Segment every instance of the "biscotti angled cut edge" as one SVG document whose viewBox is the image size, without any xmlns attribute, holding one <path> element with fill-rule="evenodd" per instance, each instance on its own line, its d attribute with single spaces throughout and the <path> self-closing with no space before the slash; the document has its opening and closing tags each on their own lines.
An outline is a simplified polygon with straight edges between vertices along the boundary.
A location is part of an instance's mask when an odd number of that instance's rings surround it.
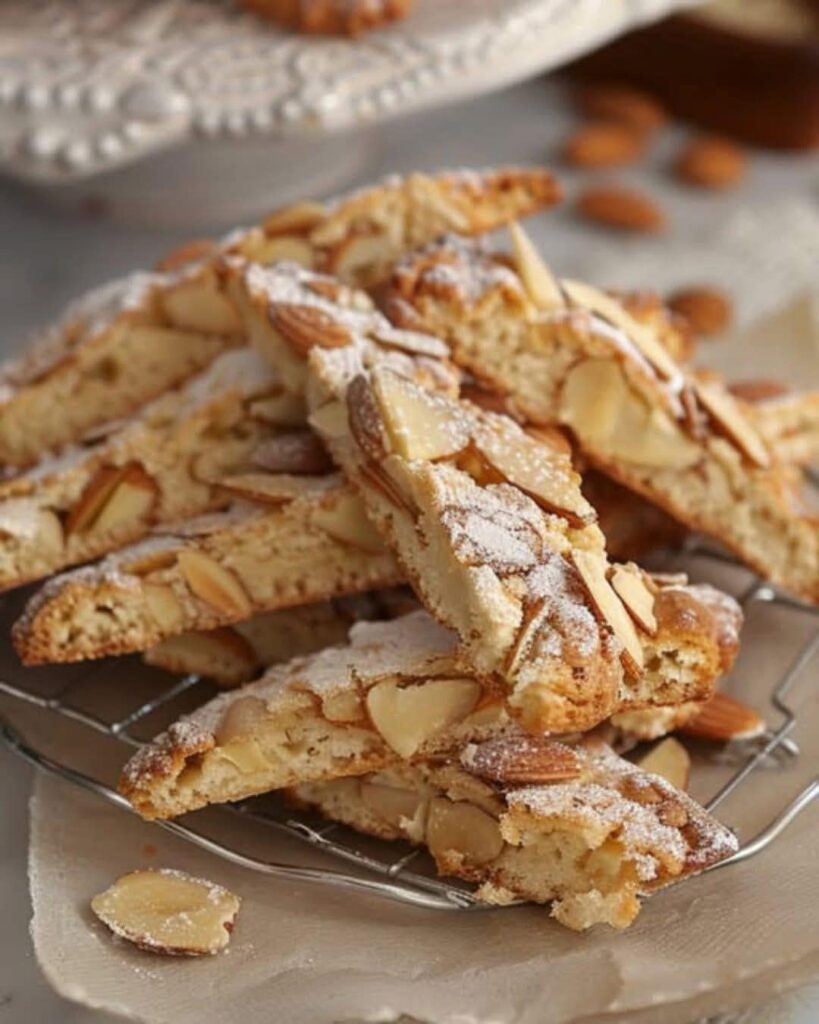
<svg viewBox="0 0 819 1024">
<path fill-rule="evenodd" d="M 273 268 L 233 266 L 233 286 L 251 338 L 295 384 L 307 388 L 310 422 L 364 500 L 367 513 L 396 554 L 415 591 L 432 614 L 459 634 L 468 660 L 477 674 L 502 678 L 510 688 L 510 702 L 533 731 L 589 728 L 627 701 L 637 704 L 705 698 L 713 684 L 719 661 L 712 635 L 684 636 L 673 628 L 661 630 L 652 651 L 655 595 L 637 566 L 608 566 L 603 540 L 565 449 L 542 436 L 525 434 L 510 418 L 488 412 L 455 397 L 444 346 L 433 337 L 396 331 L 375 312 L 359 310 L 354 294 L 331 281 L 289 264 Z M 639 602 L 645 605 L 647 621 L 640 622 Z"/>
<path fill-rule="evenodd" d="M 293 449 L 296 439 L 307 449 L 305 412 L 277 382 L 272 369 L 252 350 L 245 347 L 225 352 L 185 385 L 156 399 L 118 427 L 71 448 L 56 458 L 47 458 L 21 475 L 0 484 L 0 589 L 8 589 L 97 558 L 148 535 L 157 524 L 165 524 L 214 511 L 229 504 L 230 496 L 216 485 L 220 477 L 253 469 L 254 452 L 269 453 L 274 438 Z M 302 431 L 296 429 L 296 415 Z"/>
<path fill-rule="evenodd" d="M 287 793 L 293 802 L 381 839 L 403 839 L 430 850 L 440 874 L 477 883 L 477 899 L 499 906 L 522 900 L 550 904 L 552 915 L 564 926 L 580 931 L 600 923 L 626 928 L 640 912 L 640 898 L 697 873 L 733 854 L 739 848 L 735 836 L 685 793 L 623 759 L 606 746 L 591 741 L 573 746 L 513 734 L 467 745 L 458 758 L 397 765 L 369 775 L 299 785 Z"/>
<path fill-rule="evenodd" d="M 454 171 L 392 178 L 325 203 L 298 202 L 272 212 L 259 226 L 233 233 L 190 261 L 164 261 L 171 269 L 153 273 L 136 273 L 95 290 L 70 305 L 56 325 L 46 330 L 22 354 L 0 365 L 0 469 L 21 469 L 75 441 L 99 425 L 127 415 L 204 368 L 227 347 L 243 344 L 241 325 L 215 271 L 221 258 L 236 254 L 263 264 L 287 258 L 333 273 L 349 282 L 370 286 L 380 281 L 400 254 L 449 230 L 477 234 L 550 205 L 559 200 L 559 188 L 548 171 L 536 168 L 503 168 L 484 171 Z"/>
<path fill-rule="evenodd" d="M 14 645 L 24 663 L 68 662 L 145 650 L 168 637 L 190 631 L 210 630 L 247 619 L 256 613 L 392 585 L 401 581 L 399 568 L 365 518 L 359 498 L 337 475 L 312 478 L 270 474 L 266 488 L 278 487 L 278 500 L 268 506 L 239 501 L 225 511 L 185 522 L 107 557 L 102 562 L 51 578 L 31 599 L 12 631 Z"/>
<path fill-rule="evenodd" d="M 764 577 L 812 601 L 819 600 L 819 520 L 803 511 L 794 497 L 792 468 L 782 463 L 730 393 L 717 381 L 703 381 L 672 358 L 649 325 L 639 323 L 615 299 L 586 284 L 558 279 L 530 246 L 518 247 L 516 271 L 506 257 L 496 257 L 469 241 L 452 237 L 402 261 L 393 276 L 388 306 L 392 317 L 405 326 L 436 333 L 450 345 L 452 359 L 510 399 L 525 418 L 533 423 L 568 428 L 587 462 L 671 514 L 685 526 L 713 536 Z"/>
</svg>

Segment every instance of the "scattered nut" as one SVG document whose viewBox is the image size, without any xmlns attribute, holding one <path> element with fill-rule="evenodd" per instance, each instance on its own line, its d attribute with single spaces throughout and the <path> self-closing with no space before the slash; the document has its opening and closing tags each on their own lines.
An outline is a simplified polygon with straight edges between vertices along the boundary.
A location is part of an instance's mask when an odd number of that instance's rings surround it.
<svg viewBox="0 0 819 1024">
<path fill-rule="evenodd" d="M 654 609 L 654 595 L 649 588 L 641 570 L 633 564 L 617 565 L 612 572 L 610 581 L 613 588 L 636 623 L 648 634 L 655 635 L 657 631 L 657 621 Z"/>
<path fill-rule="evenodd" d="M 191 240 L 176 247 L 168 252 L 156 263 L 155 268 L 157 272 L 173 272 L 191 263 L 204 259 L 213 253 L 216 247 L 214 242 L 209 239 L 200 238 Z"/>
<path fill-rule="evenodd" d="M 678 157 L 674 167 L 676 175 L 686 183 L 698 187 L 709 189 L 722 189 L 737 185 L 745 175 L 747 167 L 747 157 L 744 151 L 733 141 L 716 137 L 705 136 L 695 139 L 688 143 Z"/>
<path fill-rule="evenodd" d="M 640 673 L 644 666 L 644 652 L 633 622 L 621 600 L 606 577 L 606 566 L 604 556 L 593 551 L 575 550 L 572 554 L 572 560 L 584 583 L 598 615 L 612 630 L 623 646 L 623 653 L 626 664 L 632 673 Z"/>
<path fill-rule="evenodd" d="M 559 283 L 524 230 L 516 223 L 512 223 L 509 228 L 513 246 L 515 267 L 531 300 L 537 308 L 545 310 L 562 307 L 565 303 Z"/>
<path fill-rule="evenodd" d="M 635 161 L 644 150 L 644 137 L 639 131 L 622 123 L 602 121 L 581 126 L 565 142 L 562 149 L 562 156 L 565 162 L 577 168 L 602 168 L 626 165 Z"/>
<path fill-rule="evenodd" d="M 644 132 L 651 132 L 662 126 L 666 121 L 666 114 L 658 101 L 646 93 L 632 87 L 610 83 L 600 83 L 583 86 L 575 92 L 575 105 L 583 115 L 597 119 L 616 122 Z"/>
<path fill-rule="evenodd" d="M 780 398 L 790 393 L 790 387 L 783 381 L 771 378 L 756 378 L 743 381 L 735 381 L 728 384 L 727 388 L 734 397 L 742 401 L 754 404 Z"/>
<path fill-rule="evenodd" d="M 499 856 L 503 849 L 504 844 L 498 824 L 493 817 L 474 805 L 464 802 L 454 802 L 444 797 L 436 797 L 431 801 L 427 829 L 427 843 L 430 851 L 439 861 L 445 871 L 447 861 L 454 856 L 468 865 L 480 865 L 490 862 Z"/>
<path fill-rule="evenodd" d="M 217 953 L 227 946 L 240 906 L 239 898 L 222 887 L 178 871 L 163 869 L 136 871 L 121 877 L 108 889 L 92 898 L 91 908 L 98 918 L 116 935 L 128 940 L 142 949 L 167 955 L 182 955 L 193 956 Z"/>
<path fill-rule="evenodd" d="M 709 286 L 700 286 L 677 290 L 668 299 L 668 307 L 679 315 L 683 317 L 695 334 L 705 337 L 721 333 L 729 327 L 732 319 L 732 307 L 730 299 L 722 292 Z"/>
<path fill-rule="evenodd" d="M 639 767 L 644 771 L 660 776 L 676 788 L 682 790 L 687 789 L 691 767 L 691 760 L 687 750 L 680 742 L 673 737 L 667 737 L 650 750 L 639 762 Z"/>
<path fill-rule="evenodd" d="M 651 197 L 635 189 L 617 185 L 596 185 L 587 187 L 578 197 L 575 208 L 579 215 L 588 221 L 618 230 L 640 233 L 660 233 L 666 228 L 666 218 L 664 212 Z"/>
<path fill-rule="evenodd" d="M 461 761 L 468 771 L 490 781 L 511 785 L 533 785 L 566 780 L 578 777 L 581 772 L 581 765 L 576 753 L 569 747 L 562 743 L 542 737 L 528 736 L 501 736 L 495 739 L 466 747 L 461 757 Z"/>
<path fill-rule="evenodd" d="M 452 725 L 465 719 L 476 706 L 481 696 L 481 685 L 473 679 L 463 678 L 432 679 L 421 682 L 408 681 L 403 686 L 398 679 L 389 679 L 378 683 L 368 691 L 366 699 L 367 710 L 374 727 L 390 747 L 401 757 L 410 758 L 430 739 Z"/>
<path fill-rule="evenodd" d="M 679 730 L 685 734 L 701 738 L 720 742 L 749 739 L 758 736 L 766 730 L 766 722 L 754 709 L 726 694 L 718 692 L 701 706 L 694 716 L 687 721 Z"/>
<path fill-rule="evenodd" d="M 198 598 L 224 614 L 239 619 L 248 617 L 253 611 L 252 602 L 235 574 L 217 562 L 210 556 L 194 548 L 180 551 L 177 557 L 179 568 L 191 590 Z"/>
</svg>

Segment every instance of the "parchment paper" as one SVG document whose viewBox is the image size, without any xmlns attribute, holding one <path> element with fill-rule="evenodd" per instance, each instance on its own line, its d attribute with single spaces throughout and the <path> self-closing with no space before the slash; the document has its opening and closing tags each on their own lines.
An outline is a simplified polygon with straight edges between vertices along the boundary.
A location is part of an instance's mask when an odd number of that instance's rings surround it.
<svg viewBox="0 0 819 1024">
<path fill-rule="evenodd" d="M 37 956 L 51 983 L 65 996 L 136 1019 L 177 1024 L 279 1024 L 393 1020 L 403 1014 L 436 1024 L 592 1024 L 597 1021 L 688 1022 L 753 1003 L 771 993 L 819 975 L 819 807 L 809 808 L 769 851 L 747 862 L 702 876 L 651 898 L 635 926 L 620 935 L 602 927 L 582 936 L 560 929 L 540 907 L 472 913 L 422 911 L 321 887 L 286 884 L 231 866 L 62 783 L 39 776 L 32 801 L 30 875 L 34 914 L 32 930 Z M 719 280 L 707 267 L 722 267 L 744 288 L 740 322 L 773 312 L 796 293 L 802 297 L 756 330 L 707 347 L 708 361 L 730 367 L 735 377 L 774 373 L 805 385 L 819 381 L 816 331 L 808 288 L 819 251 L 819 224 L 813 210 L 790 211 L 788 223 L 799 234 L 780 249 L 780 263 L 762 280 L 759 254 L 782 229 L 782 211 L 768 210 L 673 254 L 701 269 L 700 280 Z M 159 959 L 116 942 L 88 911 L 88 900 L 120 874 L 142 865 L 178 867 L 215 880 L 242 895 L 243 906 L 228 954 L 202 961 Z M 762 772 L 720 808 L 720 816 L 745 839 L 755 834 L 816 772 L 819 761 L 819 692 L 815 658 L 798 678 L 792 698 L 801 718 L 795 735 L 803 751 L 799 760 L 785 769 Z M 746 627 L 743 650 L 728 687 L 778 722 L 766 699 L 771 686 L 816 625 L 808 616 L 760 607 L 752 612 Z M 630 261 L 591 260 L 588 277 L 602 283 L 659 284 L 660 266 L 639 250 Z M 232 838 L 280 859 L 328 864 L 301 844 L 235 823 Z M 696 773 L 694 796 L 710 794 L 730 768 L 713 763 Z M 747 581 L 736 569 L 715 573 L 703 564 L 702 575 L 738 593 Z M 737 274 L 744 259 L 748 274 Z"/>
</svg>

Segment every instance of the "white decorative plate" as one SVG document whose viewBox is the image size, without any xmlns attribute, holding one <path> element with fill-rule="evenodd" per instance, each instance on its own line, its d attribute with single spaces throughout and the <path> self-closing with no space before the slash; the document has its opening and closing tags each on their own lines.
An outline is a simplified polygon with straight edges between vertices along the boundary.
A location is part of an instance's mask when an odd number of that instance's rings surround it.
<svg viewBox="0 0 819 1024">
<path fill-rule="evenodd" d="M 408 21 L 358 40 L 307 38 L 277 30 L 237 9 L 232 0 L 2 0 L 0 7 L 0 170 L 31 183 L 67 183 L 126 165 L 155 152 L 197 139 L 243 139 L 317 135 L 371 123 L 397 114 L 494 88 L 556 65 L 639 22 L 681 6 L 681 0 L 420 0 Z"/>
</svg>

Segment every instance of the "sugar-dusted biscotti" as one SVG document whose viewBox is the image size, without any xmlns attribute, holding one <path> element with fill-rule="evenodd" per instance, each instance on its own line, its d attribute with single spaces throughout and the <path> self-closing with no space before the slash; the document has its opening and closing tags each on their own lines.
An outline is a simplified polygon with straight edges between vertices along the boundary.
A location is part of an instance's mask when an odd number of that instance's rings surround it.
<svg viewBox="0 0 819 1024">
<path fill-rule="evenodd" d="M 650 327 L 637 321 L 615 300 L 587 284 L 557 280 L 518 228 L 514 266 L 463 239 L 449 238 L 403 261 L 392 278 L 391 314 L 405 325 L 434 332 L 449 343 L 453 359 L 511 399 L 529 421 L 569 429 L 586 461 L 673 515 L 687 527 L 712 535 L 765 577 L 811 600 L 819 600 L 819 521 L 801 511 L 793 497 L 792 475 L 734 398 L 718 381 L 703 381 L 673 360 Z"/>
<path fill-rule="evenodd" d="M 240 0 L 242 6 L 266 18 L 292 29 L 312 34 L 329 35 L 357 36 L 365 32 L 380 28 L 406 17 L 412 9 L 413 0 Z"/>
<path fill-rule="evenodd" d="M 264 263 L 290 258 L 363 286 L 378 282 L 401 253 L 452 229 L 466 234 L 485 231 L 554 203 L 560 196 L 554 179 L 545 170 L 509 168 L 483 172 L 446 172 L 395 177 L 327 203 L 297 203 L 276 211 L 256 227 L 230 235 L 211 248 L 196 246 L 164 260 L 160 272 L 135 274 L 92 292 L 70 306 L 62 318 L 20 356 L 0 365 L 0 468 L 8 471 L 32 465 L 47 453 L 77 440 L 98 425 L 127 415 L 202 369 L 225 348 L 242 343 L 241 324 L 228 298 L 223 294 L 215 267 L 224 256 L 239 255 Z"/>
<path fill-rule="evenodd" d="M 509 715 L 506 690 L 491 679 L 478 680 L 464 664 L 455 635 L 437 624 L 426 612 L 419 611 L 388 622 L 360 623 L 352 627 L 349 643 L 269 669 L 259 680 L 221 695 L 178 722 L 136 754 L 123 773 L 121 789 L 145 817 L 172 817 L 208 804 L 232 801 L 285 786 L 378 770 L 397 761 L 441 753 L 468 741 L 520 728 Z M 690 622 L 699 617 L 698 629 L 715 643 L 719 614 L 710 613 L 693 589 L 687 595 L 683 615 Z"/>
<path fill-rule="evenodd" d="M 254 679 L 263 669 L 344 642 L 352 625 L 359 621 L 378 621 L 392 618 L 418 607 L 407 587 L 355 594 L 321 602 L 260 613 L 244 621 L 203 632 L 189 632 L 171 636 L 145 652 L 144 659 L 150 665 L 178 674 L 193 674 L 213 680 L 220 686 L 231 688 Z"/>
<path fill-rule="evenodd" d="M 100 556 L 146 536 L 155 526 L 213 511 L 230 504 L 230 493 L 217 485 L 221 477 L 252 470 L 256 458 L 269 469 L 276 465 L 291 472 L 316 473 L 329 471 L 330 463 L 317 440 L 305 429 L 304 406 L 281 388 L 267 363 L 248 347 L 225 352 L 197 377 L 149 404 L 127 422 L 85 444 L 74 446 L 57 458 L 47 458 L 26 473 L 0 484 L 0 590 L 14 587 Z"/>
<path fill-rule="evenodd" d="M 385 839 L 403 839 L 429 849 L 440 873 L 478 883 L 477 898 L 501 906 L 520 900 L 551 904 L 551 914 L 566 927 L 581 931 L 599 923 L 626 928 L 640 912 L 640 898 L 725 859 L 737 850 L 736 836 L 689 797 L 663 779 L 619 758 L 609 747 L 595 743 L 573 746 L 514 734 L 466 746 L 460 754 L 447 761 L 428 760 L 358 777 L 303 784 L 288 792 L 293 801 L 366 833 Z"/>
<path fill-rule="evenodd" d="M 257 613 L 392 585 L 401 581 L 401 570 L 365 518 L 360 499 L 338 476 L 310 477 L 261 473 L 260 485 L 255 475 L 244 475 L 231 486 L 244 488 L 255 503 L 239 501 L 228 510 L 187 521 L 111 555 L 99 563 L 51 578 L 34 596 L 13 629 L 14 645 L 24 663 L 67 662 L 144 650 L 182 632 L 209 630 L 246 620 Z"/>
<path fill-rule="evenodd" d="M 507 688 L 510 705 L 532 731 L 585 729 L 608 717 L 624 699 L 636 704 L 671 703 L 701 697 L 709 691 L 717 672 L 714 651 L 695 628 L 684 634 L 671 628 L 650 657 L 643 648 L 644 638 L 659 637 L 652 583 L 634 566 L 609 566 L 602 537 L 565 450 L 548 436 L 527 434 L 509 417 L 487 411 L 454 396 L 444 348 L 432 337 L 396 332 L 377 314 L 359 311 L 353 293 L 312 272 L 286 267 L 238 269 L 234 281 L 237 303 L 247 321 L 249 336 L 295 386 L 306 385 L 311 423 L 348 479 L 359 489 L 367 514 L 392 548 L 417 595 L 434 616 L 458 632 L 466 658 L 478 675 L 495 677 Z"/>
</svg>

